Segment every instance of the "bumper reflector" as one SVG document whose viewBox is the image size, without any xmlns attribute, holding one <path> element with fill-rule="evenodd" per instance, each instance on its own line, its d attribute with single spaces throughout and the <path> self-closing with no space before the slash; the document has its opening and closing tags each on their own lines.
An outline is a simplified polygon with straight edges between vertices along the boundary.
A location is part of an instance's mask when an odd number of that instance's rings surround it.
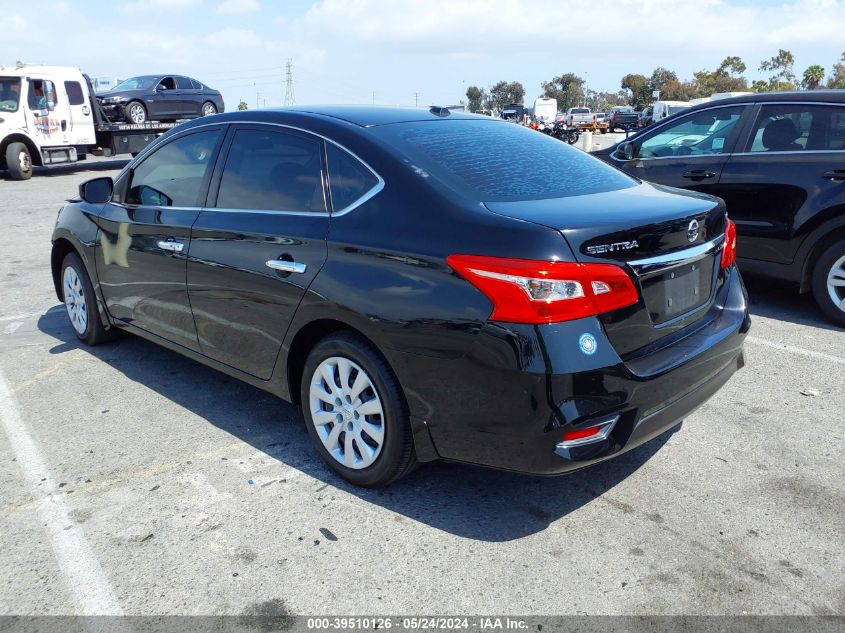
<svg viewBox="0 0 845 633">
<path fill-rule="evenodd" d="M 610 433 L 619 419 L 618 415 L 605 420 L 594 426 L 566 431 L 557 446 L 559 448 L 569 448 L 588 444 L 598 442 L 605 439 Z"/>
</svg>

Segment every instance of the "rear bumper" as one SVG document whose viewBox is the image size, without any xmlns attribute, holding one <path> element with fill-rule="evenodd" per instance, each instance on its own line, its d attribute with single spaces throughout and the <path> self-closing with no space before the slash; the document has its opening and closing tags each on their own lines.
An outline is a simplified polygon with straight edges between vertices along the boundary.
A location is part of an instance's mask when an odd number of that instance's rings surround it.
<svg viewBox="0 0 845 633">
<path fill-rule="evenodd" d="M 735 267 L 720 292 L 716 304 L 689 336 L 647 356 L 622 362 L 610 345 L 597 318 L 592 318 L 544 326 L 488 324 L 478 335 L 471 354 L 449 361 L 403 355 L 398 371 L 415 415 L 425 420 L 438 454 L 443 458 L 532 474 L 553 475 L 577 470 L 633 449 L 676 425 L 718 391 L 744 363 L 742 345 L 750 325 L 745 290 Z M 593 426 L 618 415 L 618 419 L 606 439 L 562 450 L 559 446 L 565 431 Z M 592 354 L 581 352 L 578 342 L 585 333 L 594 336 L 598 344 Z"/>
</svg>

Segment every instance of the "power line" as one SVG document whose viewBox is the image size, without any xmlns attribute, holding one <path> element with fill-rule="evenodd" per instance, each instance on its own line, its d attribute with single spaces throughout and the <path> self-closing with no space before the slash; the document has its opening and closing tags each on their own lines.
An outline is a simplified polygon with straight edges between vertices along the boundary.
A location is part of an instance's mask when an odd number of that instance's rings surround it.
<svg viewBox="0 0 845 633">
<path fill-rule="evenodd" d="M 292 59 L 288 58 L 285 66 L 286 70 L 285 92 L 284 103 L 285 106 L 290 106 L 295 104 L 295 99 L 294 95 L 293 82 Z"/>
</svg>

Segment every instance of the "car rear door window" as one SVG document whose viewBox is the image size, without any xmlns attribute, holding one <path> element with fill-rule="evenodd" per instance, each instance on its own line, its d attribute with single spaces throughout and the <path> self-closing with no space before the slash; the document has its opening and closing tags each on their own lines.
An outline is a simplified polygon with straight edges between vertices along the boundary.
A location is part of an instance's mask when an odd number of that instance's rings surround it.
<svg viewBox="0 0 845 633">
<path fill-rule="evenodd" d="M 331 143 L 327 143 L 328 170 L 333 212 L 339 212 L 349 208 L 379 185 L 379 180 L 367 166 L 344 150 Z"/>
<path fill-rule="evenodd" d="M 728 152 L 728 138 L 735 131 L 745 106 L 732 106 L 707 109 L 692 113 L 660 128 L 640 142 L 636 158 L 656 158 L 674 156 L 720 154 Z"/>
<path fill-rule="evenodd" d="M 240 129 L 235 132 L 222 174 L 216 204 L 218 208 L 285 211 L 294 212 L 327 212 L 322 177 L 322 142 L 316 139 L 282 131 L 257 129 Z"/>
<path fill-rule="evenodd" d="M 186 89 L 190 90 L 194 88 L 190 79 L 181 76 L 176 78 L 176 87 L 179 89 Z"/>
<path fill-rule="evenodd" d="M 749 152 L 818 151 L 845 151 L 845 107 L 831 105 L 784 104 L 762 105 L 751 134 Z"/>
<path fill-rule="evenodd" d="M 195 207 L 199 205 L 200 194 L 203 193 L 203 183 L 221 130 L 209 130 L 180 137 L 157 149 L 132 170 L 131 180 L 125 199 L 126 203 L 132 205 L 175 207 Z"/>
</svg>

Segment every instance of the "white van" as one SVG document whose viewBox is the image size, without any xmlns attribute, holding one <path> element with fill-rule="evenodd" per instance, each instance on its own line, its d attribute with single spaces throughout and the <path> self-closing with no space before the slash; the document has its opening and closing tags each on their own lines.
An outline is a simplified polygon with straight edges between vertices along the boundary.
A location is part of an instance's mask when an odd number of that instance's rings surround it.
<svg viewBox="0 0 845 633">
<path fill-rule="evenodd" d="M 541 120 L 546 123 L 554 123 L 557 113 L 557 102 L 555 98 L 539 97 L 534 101 L 534 119 Z"/>
<path fill-rule="evenodd" d="M 33 166 L 49 166 L 84 160 L 88 152 L 108 155 L 123 153 L 135 154 L 162 133 L 176 125 L 172 123 L 123 124 L 109 122 L 94 95 L 89 78 L 77 68 L 18 64 L 14 67 L 0 66 L 0 169 L 7 169 L 12 180 L 24 180 L 31 177 Z"/>
<path fill-rule="evenodd" d="M 677 101 L 658 101 L 653 104 L 653 110 L 652 121 L 655 123 L 692 106 L 689 102 Z"/>
</svg>

